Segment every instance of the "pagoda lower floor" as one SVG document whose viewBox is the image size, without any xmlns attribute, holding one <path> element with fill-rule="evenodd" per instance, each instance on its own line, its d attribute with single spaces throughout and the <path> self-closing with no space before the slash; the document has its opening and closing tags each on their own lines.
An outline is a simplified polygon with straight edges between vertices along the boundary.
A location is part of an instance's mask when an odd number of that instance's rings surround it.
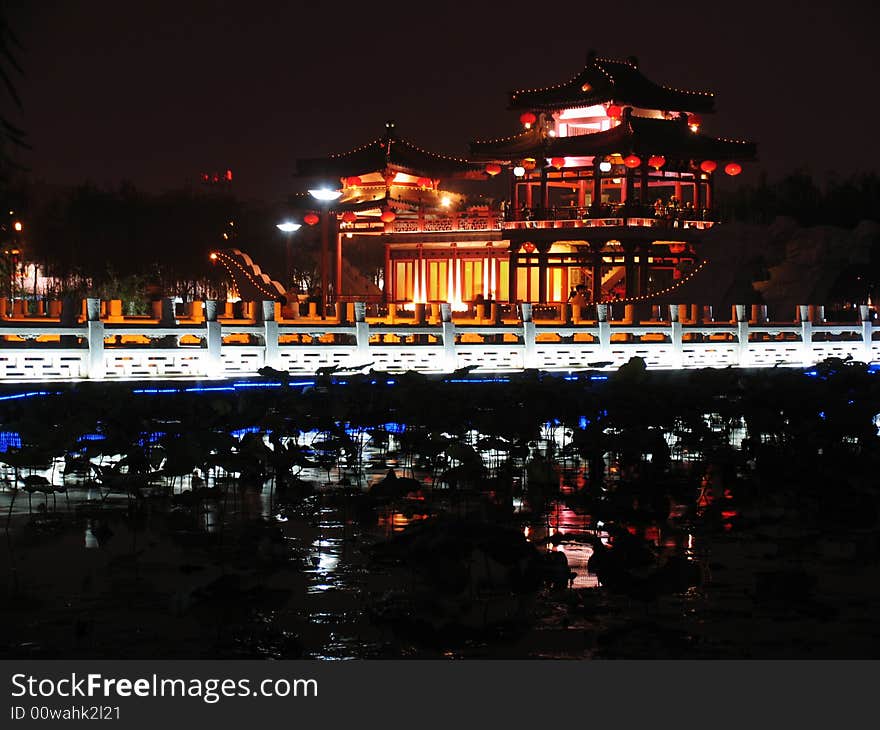
<svg viewBox="0 0 880 730">
<path fill-rule="evenodd" d="M 449 302 L 456 308 L 463 308 L 471 303 L 490 300 L 516 302 L 559 303 L 568 301 L 575 290 L 579 290 L 587 302 L 638 300 L 666 291 L 694 269 L 700 260 L 693 235 L 680 235 L 658 238 L 654 235 L 633 235 L 632 229 L 615 230 L 611 227 L 592 234 L 589 240 L 575 232 L 565 233 L 556 229 L 525 228 L 503 231 L 504 238 L 488 240 L 485 234 L 450 237 L 412 234 L 384 235 L 384 300 L 399 304 Z"/>
</svg>

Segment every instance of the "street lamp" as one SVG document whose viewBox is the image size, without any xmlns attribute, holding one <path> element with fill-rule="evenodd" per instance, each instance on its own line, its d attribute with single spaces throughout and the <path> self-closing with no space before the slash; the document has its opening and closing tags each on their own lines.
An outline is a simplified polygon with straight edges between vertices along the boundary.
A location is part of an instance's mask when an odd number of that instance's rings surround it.
<svg viewBox="0 0 880 730">
<path fill-rule="evenodd" d="M 286 288 L 291 286 L 293 280 L 291 243 L 292 235 L 301 228 L 301 224 L 290 221 L 284 221 L 275 225 L 281 231 L 286 234 L 285 257 L 285 275 L 287 280 Z"/>
<path fill-rule="evenodd" d="M 326 318 L 326 310 L 328 298 L 329 240 L 329 207 L 332 202 L 339 199 L 342 195 L 342 191 L 327 188 L 309 189 L 309 194 L 322 205 L 324 213 L 321 222 L 321 289 L 320 311 L 322 320 Z M 339 287 L 339 282 L 337 282 L 337 290 Z"/>
</svg>

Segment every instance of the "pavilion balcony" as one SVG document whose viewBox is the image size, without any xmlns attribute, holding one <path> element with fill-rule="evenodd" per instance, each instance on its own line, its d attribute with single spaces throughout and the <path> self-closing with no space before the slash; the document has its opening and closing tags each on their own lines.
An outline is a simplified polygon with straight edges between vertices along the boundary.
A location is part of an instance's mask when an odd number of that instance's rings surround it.
<svg viewBox="0 0 880 730">
<path fill-rule="evenodd" d="M 434 217 L 422 219 L 404 218 L 395 220 L 386 228 L 386 232 L 401 233 L 431 232 L 468 231 L 497 231 L 501 229 L 502 218 L 500 212 L 493 212 L 488 215 L 451 215 L 443 217 Z"/>
<path fill-rule="evenodd" d="M 653 207 L 613 205 L 602 205 L 600 210 L 567 206 L 560 206 L 547 209 L 535 208 L 522 208 L 517 211 L 509 211 L 502 225 L 505 230 L 601 227 L 609 226 L 630 227 L 709 229 L 718 222 L 716 214 L 710 209 L 693 210 L 687 209 L 656 213 Z"/>
</svg>

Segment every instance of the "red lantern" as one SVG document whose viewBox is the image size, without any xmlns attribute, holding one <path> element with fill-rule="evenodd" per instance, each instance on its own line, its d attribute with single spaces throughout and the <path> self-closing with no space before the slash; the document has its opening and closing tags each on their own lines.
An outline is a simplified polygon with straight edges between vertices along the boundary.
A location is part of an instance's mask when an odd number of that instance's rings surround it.
<svg viewBox="0 0 880 730">
<path fill-rule="evenodd" d="M 656 169 L 663 167 L 665 165 L 666 161 L 665 157 L 661 155 L 654 155 L 650 157 L 649 156 L 648 165 Z"/>
<path fill-rule="evenodd" d="M 341 219 L 344 223 L 354 223 L 357 219 L 357 215 L 352 211 L 347 211 L 342 214 Z"/>
<path fill-rule="evenodd" d="M 680 254 L 686 251 L 687 247 L 685 243 L 670 243 L 669 248 L 670 253 L 675 254 Z"/>
<path fill-rule="evenodd" d="M 624 158 L 623 162 L 626 167 L 631 169 L 639 167 L 641 164 L 641 160 L 637 155 L 631 154 Z"/>
<path fill-rule="evenodd" d="M 530 242 L 527 242 L 523 244 L 522 249 L 527 253 L 532 253 L 534 252 L 536 248 L 534 244 Z"/>
<path fill-rule="evenodd" d="M 521 123 L 528 128 L 537 121 L 536 115 L 532 112 L 524 112 L 519 118 Z"/>
<path fill-rule="evenodd" d="M 360 177 L 356 176 L 347 177 L 346 184 L 349 188 L 350 187 L 360 186 L 362 182 Z"/>
<path fill-rule="evenodd" d="M 391 223 L 396 219 L 396 215 L 393 210 L 389 209 L 385 209 L 380 216 L 380 220 L 385 223 Z"/>
<path fill-rule="evenodd" d="M 724 169 L 725 173 L 731 176 L 735 176 L 740 174 L 742 170 L 741 165 L 735 162 L 731 162 L 726 165 Z"/>
<path fill-rule="evenodd" d="M 303 218 L 304 222 L 308 225 L 313 226 L 318 223 L 320 219 L 318 215 L 312 212 L 308 212 Z"/>
<path fill-rule="evenodd" d="M 551 160 L 551 165 L 557 169 L 561 168 L 565 166 L 565 157 L 553 157 Z"/>
<path fill-rule="evenodd" d="M 700 165 L 701 170 L 706 173 L 711 173 L 715 171 L 717 167 L 717 163 L 712 160 L 704 160 Z"/>
<path fill-rule="evenodd" d="M 487 174 L 494 177 L 496 175 L 500 173 L 502 169 L 500 165 L 496 163 L 489 163 L 485 166 L 485 170 Z"/>
<path fill-rule="evenodd" d="M 530 171 L 535 169 L 536 165 L 536 160 L 533 158 L 527 158 L 522 161 L 522 165 L 524 169 Z"/>
<path fill-rule="evenodd" d="M 689 114 L 688 117 L 688 125 L 692 127 L 698 127 L 702 124 L 702 120 L 700 116 L 695 114 Z"/>
<path fill-rule="evenodd" d="M 606 114 L 609 118 L 615 119 L 619 119 L 622 113 L 622 108 L 618 105 L 612 104 L 607 107 Z"/>
<path fill-rule="evenodd" d="M 424 188 L 432 187 L 432 180 L 427 177 L 419 177 L 417 181 L 417 186 Z"/>
</svg>

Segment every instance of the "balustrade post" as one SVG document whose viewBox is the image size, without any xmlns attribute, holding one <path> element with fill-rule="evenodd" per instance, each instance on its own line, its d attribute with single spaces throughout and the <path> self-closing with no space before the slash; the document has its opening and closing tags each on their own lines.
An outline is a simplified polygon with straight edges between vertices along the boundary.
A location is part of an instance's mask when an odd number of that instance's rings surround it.
<svg viewBox="0 0 880 730">
<path fill-rule="evenodd" d="M 596 304 L 597 318 L 597 323 L 600 347 L 600 359 L 607 360 L 611 359 L 611 328 L 608 319 L 608 304 Z"/>
<path fill-rule="evenodd" d="M 87 298 L 86 303 L 88 344 L 89 350 L 86 376 L 91 379 L 103 379 L 106 374 L 106 368 L 104 360 L 104 325 L 100 318 L 101 299 L 96 298 Z"/>
<path fill-rule="evenodd" d="M 279 334 L 278 323 L 275 317 L 275 302 L 271 300 L 263 300 L 261 303 L 261 308 L 260 312 L 264 329 L 264 361 L 265 365 L 279 370 L 281 362 L 279 344 Z"/>
<path fill-rule="evenodd" d="M 370 339 L 369 324 L 366 320 L 366 302 L 355 302 L 353 305 L 353 313 L 356 330 L 356 343 L 358 356 L 365 358 L 369 356 L 369 345 Z"/>
<path fill-rule="evenodd" d="M 798 305 L 801 328 L 801 350 L 802 364 L 805 366 L 812 364 L 813 357 L 812 352 L 812 330 L 813 324 L 812 319 L 813 311 L 811 306 L 807 305 Z"/>
<path fill-rule="evenodd" d="M 675 368 L 681 368 L 683 364 L 683 348 L 682 325 L 679 319 L 679 305 L 669 305 L 670 323 L 670 338 L 673 352 L 672 365 Z"/>
<path fill-rule="evenodd" d="M 523 362 L 523 368 L 533 368 L 537 367 L 536 345 L 536 328 L 533 319 L 533 305 L 530 303 L 520 303 L 520 313 L 523 329 L 523 343 L 524 347 Z"/>
<path fill-rule="evenodd" d="M 748 318 L 747 305 L 739 305 L 734 305 L 737 322 L 738 356 L 738 365 L 742 366 L 746 364 L 749 344 L 749 323 Z"/>
<path fill-rule="evenodd" d="M 872 358 L 873 327 L 870 317 L 870 311 L 868 305 L 859 305 L 859 314 L 862 332 L 863 356 L 865 363 L 870 363 Z"/>
<path fill-rule="evenodd" d="M 205 305 L 207 356 L 205 367 L 205 375 L 210 378 L 217 378 L 223 376 L 223 367 L 221 350 L 222 346 L 222 336 L 221 325 L 218 319 L 218 300 L 206 300 Z"/>
<path fill-rule="evenodd" d="M 445 367 L 449 371 L 454 371 L 457 367 L 457 357 L 455 337 L 455 328 L 452 318 L 452 311 L 450 303 L 440 303 L 440 314 L 442 326 L 442 335 L 444 350 Z"/>
</svg>

